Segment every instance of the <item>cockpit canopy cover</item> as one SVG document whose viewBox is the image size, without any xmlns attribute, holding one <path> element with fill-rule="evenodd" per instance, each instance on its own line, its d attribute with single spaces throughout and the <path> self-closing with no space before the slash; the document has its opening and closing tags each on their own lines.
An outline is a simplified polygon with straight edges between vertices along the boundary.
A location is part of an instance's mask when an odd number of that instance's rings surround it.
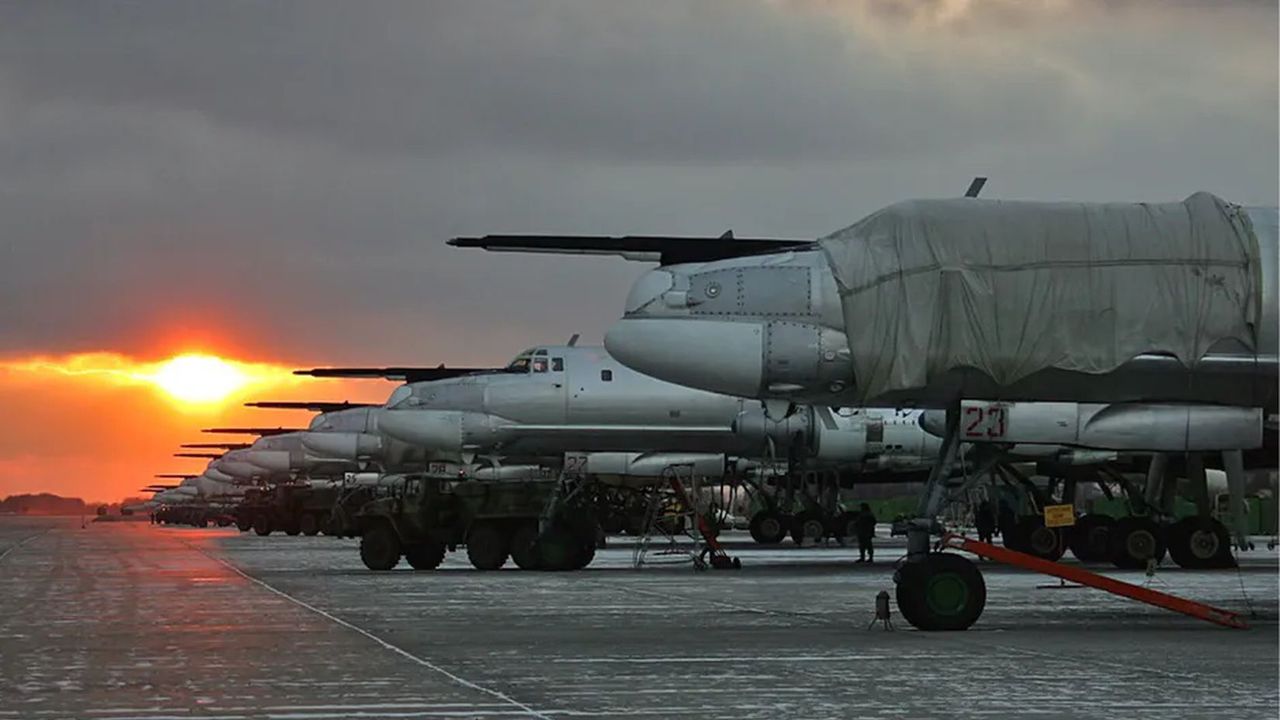
<svg viewBox="0 0 1280 720">
<path fill-rule="evenodd" d="M 910 201 L 889 206 L 820 241 L 837 280 L 859 396 L 867 400 L 889 391 L 923 387 L 953 368 L 973 367 L 1005 386 L 1037 371 L 1053 368 L 1090 373 L 1108 373 L 1141 353 L 1169 353 L 1190 368 L 1218 341 L 1230 337 L 1253 349 L 1261 310 L 1261 278 L 1258 241 L 1243 209 L 1201 191 L 1176 204 L 1046 203 L 967 199 Z"/>
</svg>

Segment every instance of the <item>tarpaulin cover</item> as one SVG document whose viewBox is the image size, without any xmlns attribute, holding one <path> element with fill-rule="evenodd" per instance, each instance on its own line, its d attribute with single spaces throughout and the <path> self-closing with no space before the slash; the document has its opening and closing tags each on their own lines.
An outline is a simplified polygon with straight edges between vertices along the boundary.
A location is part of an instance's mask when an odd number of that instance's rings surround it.
<svg viewBox="0 0 1280 720">
<path fill-rule="evenodd" d="M 950 369 L 968 366 L 982 371 L 1004 386 L 1048 367 L 1096 374 L 1111 371 L 1143 352 L 1171 354 L 1192 367 L 1216 341 L 1233 337 L 1252 349 L 1261 305 L 1260 251 L 1247 216 L 1240 208 L 1203 191 L 1175 204 L 1017 202 L 970 199 L 910 201 L 889 206 L 820 241 L 838 283 L 857 387 L 865 400 L 890 391 L 924 386 Z"/>
</svg>

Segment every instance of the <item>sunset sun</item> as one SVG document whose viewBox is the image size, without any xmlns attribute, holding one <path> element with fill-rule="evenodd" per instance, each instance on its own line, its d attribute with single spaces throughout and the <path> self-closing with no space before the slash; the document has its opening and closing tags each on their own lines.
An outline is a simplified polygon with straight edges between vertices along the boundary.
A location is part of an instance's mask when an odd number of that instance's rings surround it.
<svg viewBox="0 0 1280 720">
<path fill-rule="evenodd" d="M 149 378 L 155 385 L 176 399 L 196 403 L 221 401 L 248 384 L 252 379 L 233 364 L 213 356 L 193 354 L 185 354 L 173 358 L 161 364 Z"/>
</svg>

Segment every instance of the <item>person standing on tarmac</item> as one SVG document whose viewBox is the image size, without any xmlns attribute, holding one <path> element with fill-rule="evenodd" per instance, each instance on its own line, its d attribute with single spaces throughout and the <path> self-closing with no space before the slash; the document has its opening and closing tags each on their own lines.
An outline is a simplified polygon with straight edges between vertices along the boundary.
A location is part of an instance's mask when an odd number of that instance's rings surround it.
<svg viewBox="0 0 1280 720">
<path fill-rule="evenodd" d="M 990 501 L 984 499 L 976 509 L 974 522 L 978 535 L 979 541 L 987 543 L 992 543 L 996 524 L 996 514 L 995 509 Z"/>
<path fill-rule="evenodd" d="M 860 558 L 857 562 L 873 562 L 874 551 L 873 542 L 877 520 L 868 503 L 862 503 L 855 520 L 856 537 L 859 549 Z"/>
</svg>

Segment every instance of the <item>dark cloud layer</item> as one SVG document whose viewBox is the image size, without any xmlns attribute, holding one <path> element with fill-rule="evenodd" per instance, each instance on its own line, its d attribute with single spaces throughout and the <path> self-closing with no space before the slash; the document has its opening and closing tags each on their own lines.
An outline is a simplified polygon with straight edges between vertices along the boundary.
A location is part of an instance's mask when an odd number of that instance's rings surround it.
<svg viewBox="0 0 1280 720">
<path fill-rule="evenodd" d="M 897 198 L 957 194 L 973 174 L 991 174 L 990 192 L 1008 197 L 1164 200 L 1205 188 L 1246 203 L 1274 203 L 1277 190 L 1277 15 L 1274 3 L 905 1 L 636 3 L 578 2 L 350 3 L 11 3 L 0 6 L 0 354 L 95 349 L 139 350 L 169 337 L 207 333 L 257 353 L 308 361 L 493 361 L 525 345 L 581 331 L 595 338 L 620 311 L 625 286 L 640 268 L 608 259 L 493 256 L 444 248 L 450 235 L 492 232 L 742 233 L 816 237 Z"/>
</svg>

